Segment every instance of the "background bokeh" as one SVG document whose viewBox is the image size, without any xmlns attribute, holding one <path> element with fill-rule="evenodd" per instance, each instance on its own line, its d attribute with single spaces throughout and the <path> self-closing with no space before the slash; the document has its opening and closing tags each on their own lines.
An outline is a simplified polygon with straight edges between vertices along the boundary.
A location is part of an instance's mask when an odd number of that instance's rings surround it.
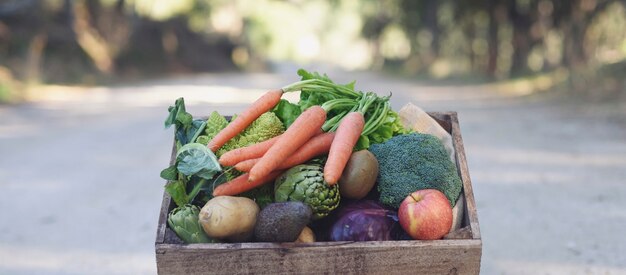
<svg viewBox="0 0 626 275">
<path fill-rule="evenodd" d="M 154 0 L 96 0 L 92 1 L 50 0 L 2 0 L 0 6 L 0 100 L 17 100 L 26 88 L 18 85 L 35 83 L 100 84 L 115 81 L 196 72 L 253 71 L 277 70 L 277 64 L 328 64 L 347 70 L 387 70 L 397 74 L 427 78 L 490 81 L 541 75 L 550 77 L 541 85 L 545 89 L 566 82 L 566 88 L 603 95 L 621 92 L 626 64 L 626 8 L 624 0 L 589 0 L 443 1 L 377 0 L 322 1 L 182 0 L 176 1 Z"/>
</svg>

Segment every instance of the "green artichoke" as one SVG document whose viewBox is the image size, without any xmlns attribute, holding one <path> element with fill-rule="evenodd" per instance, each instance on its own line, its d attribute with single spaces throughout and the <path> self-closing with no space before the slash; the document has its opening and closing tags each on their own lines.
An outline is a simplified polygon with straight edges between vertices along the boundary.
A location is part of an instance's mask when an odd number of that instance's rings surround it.
<svg viewBox="0 0 626 275">
<path fill-rule="evenodd" d="M 186 243 L 207 243 L 212 241 L 204 232 L 199 222 L 199 216 L 200 210 L 198 206 L 188 204 L 176 208 L 171 211 L 168 216 L 168 223 L 171 229 Z"/>
<path fill-rule="evenodd" d="M 313 219 L 319 219 L 328 215 L 333 210 L 338 207 L 340 200 L 338 185 L 329 186 L 323 179 L 323 166 L 318 164 L 304 164 L 293 167 L 285 172 L 276 180 L 274 193 L 276 202 L 295 201 L 300 201 L 305 203 L 311 207 L 313 211 Z"/>
</svg>

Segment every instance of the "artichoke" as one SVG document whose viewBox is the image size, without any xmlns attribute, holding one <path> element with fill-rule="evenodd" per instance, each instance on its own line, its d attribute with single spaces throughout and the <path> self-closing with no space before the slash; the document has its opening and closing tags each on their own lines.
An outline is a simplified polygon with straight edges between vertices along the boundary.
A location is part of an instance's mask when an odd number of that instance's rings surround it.
<svg viewBox="0 0 626 275">
<path fill-rule="evenodd" d="M 313 211 L 313 219 L 319 219 L 328 215 L 333 210 L 338 207 L 340 200 L 338 185 L 329 186 L 327 182 L 323 180 L 323 169 L 322 165 L 316 164 L 304 164 L 293 167 L 285 172 L 275 181 L 275 202 L 296 201 L 300 201 L 305 203 L 311 207 Z"/>
<path fill-rule="evenodd" d="M 200 210 L 198 206 L 188 204 L 176 208 L 171 211 L 168 216 L 168 224 L 173 231 L 186 243 L 207 243 L 212 241 L 204 232 L 199 222 L 199 216 Z"/>
</svg>

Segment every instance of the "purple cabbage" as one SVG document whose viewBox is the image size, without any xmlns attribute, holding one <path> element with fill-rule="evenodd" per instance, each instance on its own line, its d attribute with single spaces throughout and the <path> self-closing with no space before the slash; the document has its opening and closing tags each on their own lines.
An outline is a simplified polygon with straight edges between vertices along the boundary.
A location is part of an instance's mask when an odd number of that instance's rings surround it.
<svg viewBox="0 0 626 275">
<path fill-rule="evenodd" d="M 383 241 L 396 239 L 399 234 L 401 234 L 401 229 L 398 222 L 397 212 L 385 208 L 376 201 L 366 200 L 349 203 L 344 206 L 338 211 L 336 220 L 330 230 L 330 241 Z"/>
</svg>

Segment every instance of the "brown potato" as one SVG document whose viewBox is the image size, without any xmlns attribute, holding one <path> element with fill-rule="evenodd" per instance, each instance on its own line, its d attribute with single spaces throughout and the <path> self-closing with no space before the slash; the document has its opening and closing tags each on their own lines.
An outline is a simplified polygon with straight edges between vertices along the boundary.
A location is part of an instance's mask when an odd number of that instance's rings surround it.
<svg viewBox="0 0 626 275">
<path fill-rule="evenodd" d="M 339 187 L 340 193 L 343 197 L 351 199 L 362 199 L 368 194 L 375 184 L 379 169 L 378 161 L 372 153 L 367 150 L 362 150 L 352 153 L 352 154 L 345 168 L 339 181 Z"/>
<path fill-rule="evenodd" d="M 315 242 L 315 235 L 311 228 L 305 226 L 298 237 L 298 239 L 294 242 L 299 243 L 308 243 Z"/>
<path fill-rule="evenodd" d="M 260 210 L 258 206 L 253 200 L 244 197 L 222 196 L 218 196 L 208 201 L 201 210 L 199 216 L 199 220 L 206 234 L 210 237 L 218 239 L 223 239 L 236 242 L 241 242 L 250 240 L 253 234 L 257 216 Z"/>
</svg>

